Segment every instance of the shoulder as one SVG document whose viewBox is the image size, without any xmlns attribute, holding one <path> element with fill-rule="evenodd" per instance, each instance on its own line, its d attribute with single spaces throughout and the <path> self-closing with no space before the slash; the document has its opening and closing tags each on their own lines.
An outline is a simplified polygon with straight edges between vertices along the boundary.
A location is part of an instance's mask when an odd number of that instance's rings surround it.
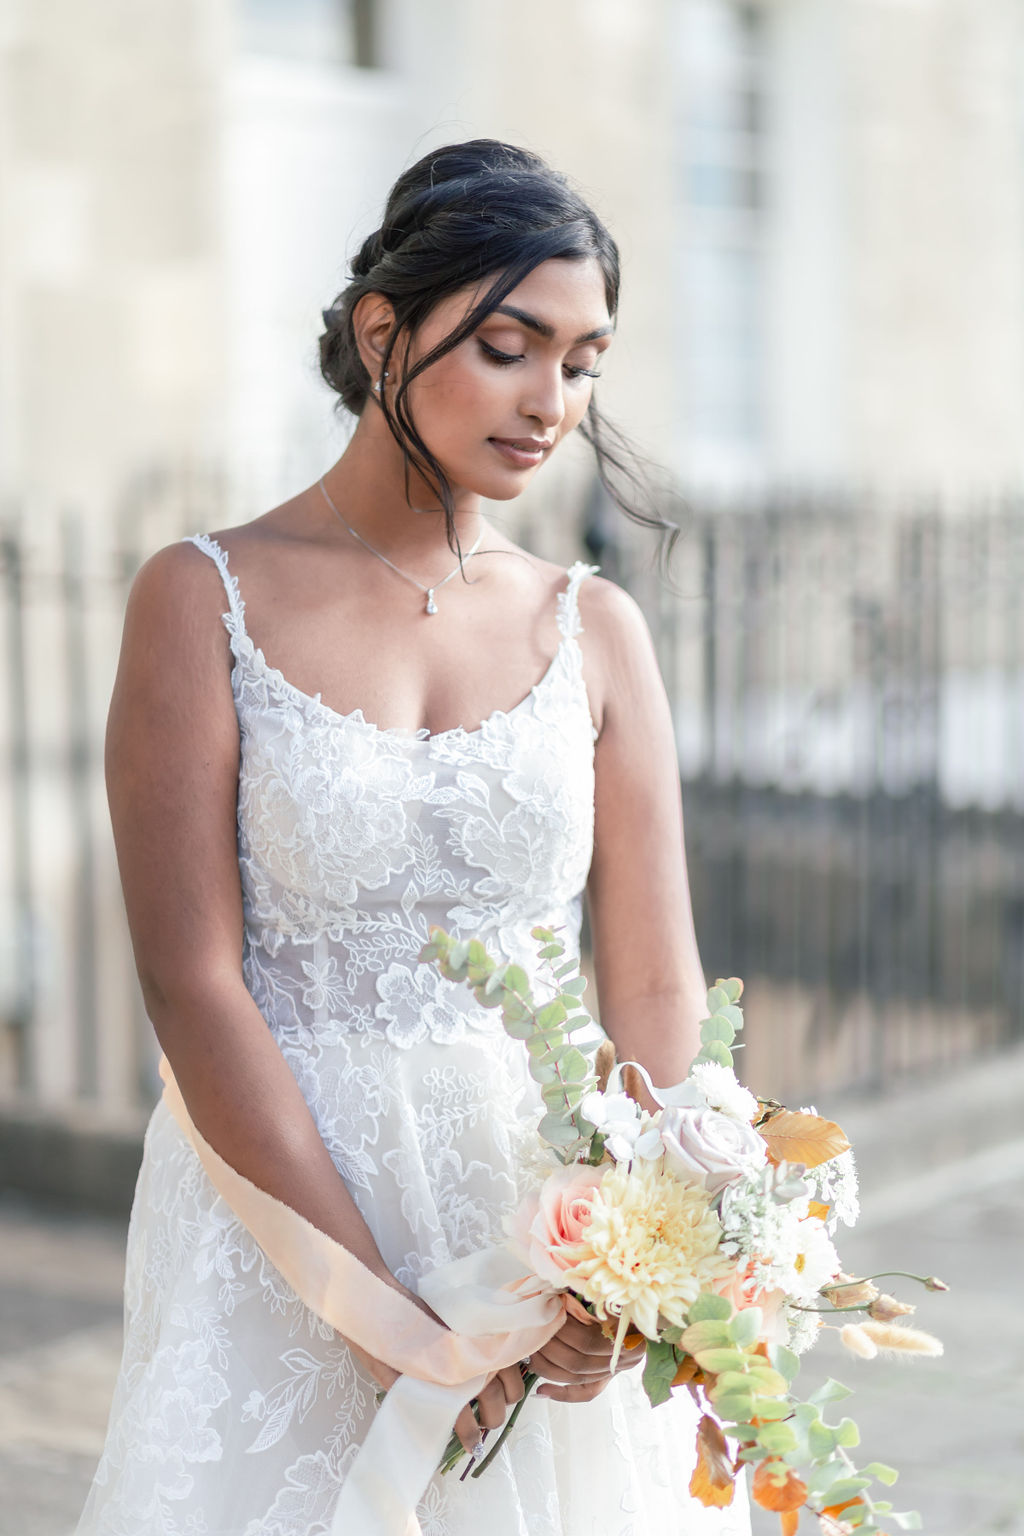
<svg viewBox="0 0 1024 1536">
<path fill-rule="evenodd" d="M 650 630 L 642 610 L 634 598 L 619 585 L 598 575 L 590 577 L 581 584 L 579 591 L 579 608 L 582 631 L 581 643 L 593 713 L 600 732 L 627 706 L 634 708 L 644 700 L 653 701 L 664 691 Z"/>
<path fill-rule="evenodd" d="M 205 550 L 188 538 L 159 549 L 142 564 L 135 576 L 129 594 L 125 618 L 125 643 L 132 647 L 187 664 L 189 660 L 204 655 L 218 658 L 221 664 L 229 641 L 222 619 L 231 606 L 218 561 L 216 545 L 207 544 Z"/>
</svg>

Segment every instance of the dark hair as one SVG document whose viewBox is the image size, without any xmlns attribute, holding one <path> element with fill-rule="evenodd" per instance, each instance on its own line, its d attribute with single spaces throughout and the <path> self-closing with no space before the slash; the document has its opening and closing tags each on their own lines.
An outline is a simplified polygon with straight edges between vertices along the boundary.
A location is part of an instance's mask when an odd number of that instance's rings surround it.
<svg viewBox="0 0 1024 1536">
<path fill-rule="evenodd" d="M 386 371 L 399 335 L 411 335 L 441 300 L 493 274 L 498 274 L 486 293 L 453 330 L 403 376 L 391 402 L 382 391 L 378 399 L 389 428 L 405 454 L 407 475 L 411 463 L 436 486 L 444 509 L 449 543 L 457 550 L 452 489 L 441 466 L 418 433 L 406 396 L 413 379 L 465 340 L 522 280 L 543 261 L 596 259 L 603 273 L 608 311 L 614 317 L 618 305 L 620 273 L 618 248 L 607 228 L 565 178 L 530 151 L 488 138 L 445 146 L 425 156 L 399 177 L 389 195 L 381 228 L 366 239 L 352 264 L 352 280 L 323 316 L 326 329 L 320 340 L 320 372 L 350 413 L 361 414 L 372 384 L 355 343 L 353 309 L 366 293 L 380 293 L 391 301 L 397 321 L 381 364 Z M 654 508 L 626 439 L 602 417 L 592 398 L 579 431 L 594 449 L 600 481 L 614 502 L 634 521 L 665 531 L 675 530 Z"/>
</svg>

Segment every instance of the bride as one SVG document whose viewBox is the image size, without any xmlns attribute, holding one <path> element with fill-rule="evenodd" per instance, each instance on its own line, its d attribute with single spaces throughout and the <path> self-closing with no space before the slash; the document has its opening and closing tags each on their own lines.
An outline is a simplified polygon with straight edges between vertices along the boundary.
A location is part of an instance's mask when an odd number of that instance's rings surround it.
<svg viewBox="0 0 1024 1536">
<path fill-rule="evenodd" d="M 344 454 L 317 484 L 249 524 L 162 550 L 139 572 L 129 604 L 108 732 L 108 785 L 122 880 L 145 1002 L 180 1096 L 156 1106 L 147 1136 L 128 1240 L 125 1347 L 105 1448 L 77 1536 L 305 1536 L 332 1531 L 346 1482 L 397 1370 L 344 1336 L 291 1284 L 209 1173 L 216 1164 L 252 1197 L 262 1192 L 414 1307 L 422 1275 L 500 1239 L 502 1217 L 516 1202 L 539 1111 L 522 1049 L 471 996 L 416 959 L 433 922 L 535 968 L 534 924 L 557 924 L 573 948 L 586 889 L 602 1024 L 619 1051 L 665 1083 L 684 1077 L 705 995 L 687 891 L 673 728 L 647 631 L 633 601 L 582 563 L 564 571 L 521 550 L 482 517 L 481 502 L 516 498 L 568 434 L 581 428 L 607 469 L 592 392 L 614 332 L 620 273 L 615 242 L 582 198 L 532 153 L 483 139 L 436 150 L 402 175 L 326 321 L 321 368 L 358 425 Z M 687 1393 L 652 1411 L 633 1366 L 610 1374 L 610 1344 L 598 1329 L 569 1319 L 529 1359 L 542 1381 L 495 1462 L 480 1479 L 433 1476 L 416 1511 L 423 1536 L 625 1536 L 749 1532 L 746 1507 L 710 1512 L 689 1499 L 695 1416 Z M 455 1432 L 471 1451 L 523 1395 L 521 1370 L 506 1362 L 458 1414 Z"/>
</svg>

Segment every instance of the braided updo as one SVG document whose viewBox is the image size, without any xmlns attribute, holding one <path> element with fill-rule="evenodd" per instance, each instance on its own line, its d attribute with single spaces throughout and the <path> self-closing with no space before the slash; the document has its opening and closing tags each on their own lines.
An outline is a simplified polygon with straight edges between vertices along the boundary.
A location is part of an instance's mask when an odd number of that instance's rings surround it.
<svg viewBox="0 0 1024 1536">
<path fill-rule="evenodd" d="M 596 259 L 602 272 L 609 315 L 616 315 L 620 276 L 618 249 L 607 228 L 567 180 L 530 151 L 492 139 L 477 139 L 433 150 L 400 176 L 389 195 L 381 227 L 364 241 L 351 266 L 351 281 L 323 315 L 325 329 L 320 338 L 320 371 L 344 408 L 359 416 L 368 398 L 372 384 L 355 342 L 353 310 L 364 295 L 377 292 L 391 301 L 396 321 L 380 366 L 386 371 L 400 335 L 411 336 L 440 301 L 495 274 L 482 298 L 444 339 L 405 373 L 390 400 L 383 390 L 377 398 L 390 430 L 411 464 L 436 485 L 445 513 L 449 544 L 457 550 L 452 490 L 443 469 L 420 436 L 409 409 L 407 391 L 413 379 L 465 340 L 523 279 L 543 261 Z M 660 516 L 641 511 L 619 483 L 623 477 L 635 487 L 639 479 L 626 463 L 628 452 L 617 438 L 614 451 L 609 445 L 609 430 L 592 401 L 579 431 L 595 448 L 600 478 L 615 501 L 635 520 L 664 529 Z"/>
</svg>

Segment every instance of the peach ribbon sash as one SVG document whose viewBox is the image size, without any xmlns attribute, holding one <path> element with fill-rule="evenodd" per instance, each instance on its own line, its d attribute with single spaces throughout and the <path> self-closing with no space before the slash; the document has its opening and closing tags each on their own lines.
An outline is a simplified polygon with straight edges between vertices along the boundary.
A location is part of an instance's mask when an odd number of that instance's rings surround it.
<svg viewBox="0 0 1024 1536">
<path fill-rule="evenodd" d="M 388 1392 L 345 1479 L 332 1521 L 331 1536 L 419 1536 L 415 1509 L 440 1460 L 458 1413 L 497 1369 L 512 1365 L 541 1347 L 564 1322 L 562 1296 L 549 1292 L 521 1297 L 513 1287 L 523 1279 L 522 1268 L 504 1248 L 490 1248 L 444 1266 L 423 1278 L 419 1293 L 448 1326 L 444 1328 L 374 1274 L 341 1245 L 237 1172 L 216 1153 L 193 1124 L 169 1064 L 164 1057 L 160 1064 L 164 1100 L 214 1186 L 301 1300 L 344 1338 L 402 1374 Z"/>
</svg>

